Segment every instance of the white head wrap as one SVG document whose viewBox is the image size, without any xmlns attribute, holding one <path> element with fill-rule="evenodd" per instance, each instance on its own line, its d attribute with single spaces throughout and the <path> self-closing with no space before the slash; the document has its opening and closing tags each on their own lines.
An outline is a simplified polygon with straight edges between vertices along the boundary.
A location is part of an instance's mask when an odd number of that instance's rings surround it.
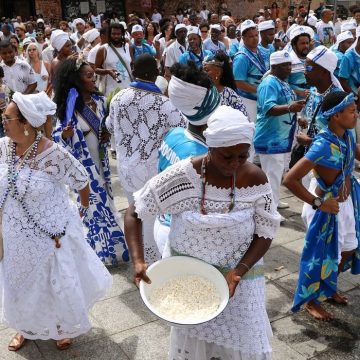
<svg viewBox="0 0 360 360">
<path fill-rule="evenodd" d="M 318 21 L 317 17 L 313 15 L 309 15 L 307 19 L 307 22 L 309 26 L 311 26 L 315 27 Z"/>
<path fill-rule="evenodd" d="M 344 41 L 349 39 L 353 39 L 354 41 L 354 37 L 351 31 L 343 31 L 345 32 L 341 32 L 337 37 L 337 42 L 336 40 L 337 48 L 339 44 Z"/>
<path fill-rule="evenodd" d="M 40 23 L 44 23 L 44 19 L 40 18 L 38 19 L 37 20 L 37 24 Z"/>
<path fill-rule="evenodd" d="M 275 29 L 275 24 L 273 20 L 266 20 L 268 21 L 263 21 L 258 24 L 258 28 L 259 32 L 271 29 Z"/>
<path fill-rule="evenodd" d="M 280 50 L 282 51 L 277 51 L 271 54 L 270 57 L 270 65 L 277 65 L 279 64 L 292 62 L 291 59 L 289 52 L 285 50 Z"/>
<path fill-rule="evenodd" d="M 47 115 L 51 115 L 55 114 L 57 105 L 48 97 L 44 91 L 41 92 L 36 94 L 23 95 L 23 94 L 19 92 L 15 92 L 12 99 L 18 107 L 20 112 L 31 125 L 32 127 L 37 128 L 41 126 L 45 123 L 47 119 Z"/>
<path fill-rule="evenodd" d="M 96 29 L 90 29 L 92 30 L 88 30 L 87 32 L 83 34 L 83 38 L 89 43 L 92 43 L 95 39 L 99 37 L 100 35 L 99 31 Z"/>
<path fill-rule="evenodd" d="M 228 106 L 223 105 L 218 107 L 210 117 L 207 123 L 208 126 L 204 133 L 207 145 L 211 148 L 230 147 L 239 144 L 252 144 L 255 127 L 255 123 L 249 122 L 248 118 L 241 112 Z"/>
<path fill-rule="evenodd" d="M 123 26 L 124 30 L 127 30 L 127 25 L 125 21 L 120 21 L 119 24 L 121 24 Z"/>
<path fill-rule="evenodd" d="M 341 32 L 348 31 L 356 29 L 357 25 L 355 21 L 351 20 L 350 21 L 346 21 L 341 24 Z"/>
<path fill-rule="evenodd" d="M 162 94 L 165 94 L 168 87 L 168 82 L 164 77 L 159 75 L 156 80 L 155 83 L 156 87 L 157 85 L 160 90 L 161 90 Z"/>
<path fill-rule="evenodd" d="M 69 41 L 69 34 L 61 30 L 56 30 L 52 32 L 50 39 L 51 44 L 56 50 L 60 51 L 67 41 Z"/>
<path fill-rule="evenodd" d="M 186 82 L 172 75 L 168 88 L 168 94 L 171 101 L 177 109 L 183 113 L 190 123 L 199 126 L 206 124 L 208 119 L 220 102 L 220 96 L 215 87 L 210 89 Z M 205 106 L 204 101 L 209 100 Z"/>
<path fill-rule="evenodd" d="M 249 20 L 245 20 L 241 25 L 241 35 L 242 35 L 244 31 L 250 28 L 257 28 L 257 26 L 253 21 L 248 19 Z"/>
<path fill-rule="evenodd" d="M 296 37 L 302 34 L 306 34 L 310 36 L 311 40 L 314 36 L 314 30 L 307 26 L 296 26 L 290 33 L 290 41 L 291 41 Z"/>
<path fill-rule="evenodd" d="M 178 30 L 183 29 L 187 29 L 186 25 L 181 23 L 182 24 L 177 24 L 175 28 L 175 34 Z"/>
<path fill-rule="evenodd" d="M 217 30 L 217 31 L 221 32 L 221 25 L 219 24 L 213 24 L 211 25 L 210 26 L 210 30 L 213 29 Z"/>
<path fill-rule="evenodd" d="M 76 26 L 76 25 L 80 23 L 84 25 L 85 25 L 85 21 L 81 18 L 76 18 L 78 19 L 74 19 L 73 24 L 75 28 Z"/>
<path fill-rule="evenodd" d="M 132 29 L 131 33 L 133 34 L 135 32 L 143 32 L 143 27 L 141 25 L 137 24 L 133 26 Z"/>
<path fill-rule="evenodd" d="M 189 36 L 191 34 L 195 34 L 200 36 L 200 31 L 199 27 L 195 26 L 189 26 L 188 29 L 187 36 Z"/>
<path fill-rule="evenodd" d="M 221 21 L 225 21 L 231 18 L 229 17 L 231 16 L 225 15 L 223 15 L 221 19 Z"/>
<path fill-rule="evenodd" d="M 342 89 L 342 87 L 338 79 L 335 77 L 334 72 L 337 66 L 338 59 L 334 52 L 333 52 L 324 46 L 323 45 L 319 45 L 319 46 L 310 51 L 307 56 L 308 59 L 319 65 L 330 72 L 331 77 L 333 84 L 341 89 Z"/>
</svg>

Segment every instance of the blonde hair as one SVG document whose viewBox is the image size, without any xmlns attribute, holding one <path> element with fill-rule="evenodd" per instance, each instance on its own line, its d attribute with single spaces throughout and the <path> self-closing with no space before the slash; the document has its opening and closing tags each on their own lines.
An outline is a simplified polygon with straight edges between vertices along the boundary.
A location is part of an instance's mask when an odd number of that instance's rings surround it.
<svg viewBox="0 0 360 360">
<path fill-rule="evenodd" d="M 31 66 L 31 60 L 29 56 L 29 49 L 31 45 L 35 46 L 37 54 L 38 54 L 39 60 L 42 60 L 42 55 L 40 51 L 39 50 L 38 45 L 37 47 L 36 43 L 31 43 L 27 46 L 26 51 L 26 57 L 27 61 Z"/>
</svg>

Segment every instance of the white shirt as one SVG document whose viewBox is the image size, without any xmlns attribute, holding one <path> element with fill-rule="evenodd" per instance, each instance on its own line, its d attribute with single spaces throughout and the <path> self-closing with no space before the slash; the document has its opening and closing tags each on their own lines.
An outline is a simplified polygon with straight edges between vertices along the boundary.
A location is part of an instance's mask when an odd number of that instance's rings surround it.
<svg viewBox="0 0 360 360">
<path fill-rule="evenodd" d="M 184 46 L 178 43 L 177 39 L 176 41 L 166 48 L 165 57 L 166 55 L 165 61 L 165 65 L 166 67 L 170 67 L 179 61 L 179 57 L 187 50 L 187 43 L 184 48 Z"/>
<path fill-rule="evenodd" d="M 316 26 L 318 35 L 320 40 L 324 46 L 328 47 L 328 48 L 336 42 L 335 30 L 333 25 L 332 22 L 326 23 L 321 20 L 321 21 L 318 22 Z"/>
<path fill-rule="evenodd" d="M 96 56 L 97 52 L 101 45 L 101 43 L 98 44 L 90 50 L 87 56 L 87 62 L 91 64 L 95 64 Z"/>
<path fill-rule="evenodd" d="M 155 22 L 160 23 L 158 22 L 162 19 L 162 15 L 158 12 L 159 13 L 153 13 L 151 18 L 153 22 Z"/>
<path fill-rule="evenodd" d="M 91 21 L 95 24 L 95 28 L 97 29 L 101 29 L 101 15 L 96 15 L 98 16 L 92 15 L 91 16 Z"/>
<path fill-rule="evenodd" d="M 16 58 L 15 63 L 11 66 L 7 66 L 2 60 L 0 64 L 3 68 L 4 72 L 4 82 L 13 92 L 17 91 L 23 93 L 29 85 L 36 83 L 34 72 L 30 65 L 26 61 Z"/>
<path fill-rule="evenodd" d="M 207 21 L 208 19 L 209 10 L 205 9 L 207 10 L 202 10 L 200 11 L 200 15 L 202 18 L 203 19 Z"/>
</svg>

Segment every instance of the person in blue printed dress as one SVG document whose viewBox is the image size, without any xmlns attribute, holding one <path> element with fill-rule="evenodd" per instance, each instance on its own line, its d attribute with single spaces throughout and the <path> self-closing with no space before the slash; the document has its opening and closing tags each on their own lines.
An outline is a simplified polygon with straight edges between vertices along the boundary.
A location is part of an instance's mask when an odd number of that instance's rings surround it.
<svg viewBox="0 0 360 360">
<path fill-rule="evenodd" d="M 105 128 L 105 115 L 106 115 L 104 98 L 96 93 L 94 72 L 91 66 L 81 60 L 67 59 L 60 65 L 55 87 L 55 96 L 54 100 L 58 106 L 57 111 L 58 123 L 53 135 L 55 141 L 63 146 L 77 159 L 83 164 L 89 174 L 90 182 L 90 199 L 88 215 L 83 220 L 87 233 L 87 240 L 98 256 L 106 265 L 115 265 L 121 262 L 129 262 L 129 256 L 123 233 L 120 227 L 113 201 L 110 176 L 110 168 L 107 153 L 107 147 L 109 135 Z"/>
<path fill-rule="evenodd" d="M 266 174 L 272 189 L 275 208 L 277 208 L 279 204 L 280 187 L 283 174 L 286 168 L 286 161 L 291 151 L 297 122 L 296 113 L 301 111 L 304 105 L 304 101 L 296 101 L 296 95 L 287 82 L 287 78 L 291 72 L 291 59 L 290 54 L 285 50 L 274 52 L 270 57 L 270 61 L 271 69 L 270 73 L 261 83 L 258 88 L 258 102 L 257 120 L 255 128 L 254 143 L 255 151 L 259 156 L 262 169 Z"/>
<path fill-rule="evenodd" d="M 260 52 L 261 52 L 265 62 L 267 70 L 271 69 L 270 68 L 270 56 L 275 50 L 273 43 L 275 36 L 275 24 L 273 20 L 268 20 L 260 23 L 259 22 L 258 28 L 260 35 L 261 40 L 260 41 L 259 46 Z"/>
<path fill-rule="evenodd" d="M 290 33 L 290 47 L 289 52 L 291 56 L 292 60 L 292 71 L 288 79 L 290 85 L 300 99 L 306 98 L 306 97 L 309 92 L 309 88 L 306 82 L 304 71 L 305 60 L 307 55 L 311 49 L 311 40 L 314 34 L 313 30 L 309 27 L 305 26 L 296 26 Z"/>
<path fill-rule="evenodd" d="M 214 55 L 219 52 L 223 52 L 226 53 L 226 47 L 224 43 L 218 40 L 221 33 L 221 25 L 217 24 L 212 24 L 214 25 L 210 25 L 210 38 L 206 39 L 203 44 L 203 49 L 211 51 Z"/>
<path fill-rule="evenodd" d="M 243 113 L 248 118 L 248 113 L 244 104 L 242 97 L 236 93 L 236 87 L 231 67 L 228 56 L 222 53 L 220 53 L 210 58 L 205 58 L 204 63 L 204 70 L 210 77 L 217 89 L 220 94 L 221 100 L 221 105 L 229 106 Z"/>
<path fill-rule="evenodd" d="M 203 65 L 204 58 L 213 56 L 212 52 L 208 50 L 202 50 L 202 43 L 201 38 L 200 31 L 199 27 L 188 27 L 187 40 L 189 45 L 187 50 L 180 56 L 179 61 L 180 64 L 187 64 L 188 61 L 193 61 L 198 69 L 202 69 Z"/>
<path fill-rule="evenodd" d="M 176 105 L 177 109 L 185 114 L 189 112 L 189 107 L 195 106 L 198 99 L 196 95 L 199 93 L 206 97 L 209 89 L 213 89 L 214 96 L 211 101 L 205 109 L 199 109 L 197 116 L 191 116 L 187 124 L 187 128 L 178 127 L 170 130 L 163 139 L 159 151 L 159 173 L 181 160 L 205 154 L 208 150 L 203 133 L 207 126 L 207 121 L 212 112 L 220 103 L 220 96 L 215 90 L 210 78 L 204 73 L 194 67 L 194 65 L 184 65 L 176 64 L 171 68 L 172 76 L 169 86 L 169 99 Z M 157 218 L 154 227 L 154 234 L 155 240 L 163 257 L 170 256 L 170 249 L 168 243 L 168 235 L 170 230 L 171 220 L 171 215 L 162 215 Z"/>
<path fill-rule="evenodd" d="M 284 185 L 299 198 L 305 202 L 303 216 L 308 228 L 305 239 L 305 243 L 300 263 L 299 277 L 292 310 L 297 312 L 303 304 L 313 318 L 325 321 L 331 320 L 334 316 L 324 309 L 320 303 L 330 298 L 337 304 L 347 304 L 347 298 L 337 292 L 338 274 L 349 269 L 354 274 L 360 274 L 360 185 L 352 174 L 355 158 L 360 160 L 360 146 L 356 144 L 351 131 L 355 126 L 357 119 L 357 110 L 354 101 L 354 95 L 343 92 L 335 92 L 327 95 L 322 105 L 323 115 L 328 118 L 328 125 L 317 136 L 306 155 L 293 167 L 284 179 Z M 302 185 L 301 179 L 312 170 L 316 176 L 311 183 L 309 191 Z"/>
<path fill-rule="evenodd" d="M 146 53 L 151 55 L 155 57 L 156 55 L 156 50 L 153 46 L 148 44 L 146 40 L 144 38 L 144 31 L 142 26 L 137 24 L 132 27 L 131 35 L 133 39 L 133 43 L 130 47 L 130 54 L 132 61 L 132 65 L 136 59 L 142 54 Z"/>
<path fill-rule="evenodd" d="M 340 33 L 337 37 L 337 42 L 329 49 L 334 52 L 338 59 L 337 66 L 337 67 L 334 73 L 337 78 L 339 76 L 340 66 L 343 57 L 346 51 L 353 45 L 354 41 L 354 37 L 351 31 L 347 31 Z"/>
</svg>

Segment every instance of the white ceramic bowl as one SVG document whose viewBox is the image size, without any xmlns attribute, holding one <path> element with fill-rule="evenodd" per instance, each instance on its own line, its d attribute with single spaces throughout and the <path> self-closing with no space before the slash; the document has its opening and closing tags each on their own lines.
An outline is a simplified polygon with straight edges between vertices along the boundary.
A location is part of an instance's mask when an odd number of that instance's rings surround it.
<svg viewBox="0 0 360 360">
<path fill-rule="evenodd" d="M 151 265 L 147 270 L 147 274 L 153 283 L 148 284 L 143 281 L 140 282 L 140 293 L 143 301 L 150 311 L 160 318 L 173 325 L 178 326 L 191 326 L 206 322 L 216 317 L 223 311 L 227 304 L 229 299 L 229 291 L 227 283 L 224 277 L 214 266 L 210 265 L 203 261 L 195 258 L 184 256 L 173 256 L 158 261 Z M 162 316 L 157 311 L 149 302 L 149 298 L 153 290 L 161 286 L 166 282 L 181 275 L 195 275 L 203 277 L 215 284 L 220 296 L 220 305 L 217 311 L 207 318 L 200 322 L 197 321 L 184 323 L 172 321 L 173 319 Z"/>
</svg>

